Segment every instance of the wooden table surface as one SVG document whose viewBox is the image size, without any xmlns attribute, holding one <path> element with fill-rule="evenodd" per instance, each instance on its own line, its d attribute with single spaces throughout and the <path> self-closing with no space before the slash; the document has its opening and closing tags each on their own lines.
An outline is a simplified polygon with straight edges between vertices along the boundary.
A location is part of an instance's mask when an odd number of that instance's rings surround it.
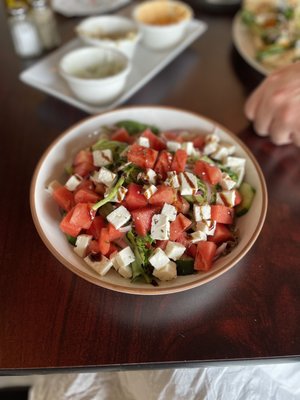
<svg viewBox="0 0 300 400">
<path fill-rule="evenodd" d="M 29 204 L 29 187 L 34 168 L 45 149 L 64 130 L 87 116 L 84 112 L 24 84 L 18 78 L 19 73 L 33 63 L 19 59 L 14 53 L 4 10 L 1 2 L 0 17 L 0 74 L 1 78 L 0 99 L 0 172 L 1 176 L 0 219 L 0 373 L 48 372 L 60 369 L 141 368 L 207 365 L 215 363 L 251 360 L 257 361 L 266 360 L 279 361 L 300 356 L 300 164 L 300 150 L 292 146 L 277 147 L 254 134 L 243 113 L 243 105 L 247 96 L 263 77 L 242 60 L 233 48 L 231 32 L 233 15 L 211 15 L 203 13 L 199 17 L 208 23 L 209 30 L 129 100 L 125 105 L 150 104 L 174 106 L 202 114 L 219 122 L 237 134 L 249 147 L 256 157 L 264 173 L 268 188 L 269 204 L 266 220 L 260 236 L 245 258 L 232 269 L 215 280 L 198 288 L 177 294 L 148 297 L 121 294 L 95 286 L 76 276 L 56 260 L 41 241 L 32 222 Z M 74 37 L 73 27 L 79 21 L 58 16 L 59 27 L 64 43 Z"/>
</svg>

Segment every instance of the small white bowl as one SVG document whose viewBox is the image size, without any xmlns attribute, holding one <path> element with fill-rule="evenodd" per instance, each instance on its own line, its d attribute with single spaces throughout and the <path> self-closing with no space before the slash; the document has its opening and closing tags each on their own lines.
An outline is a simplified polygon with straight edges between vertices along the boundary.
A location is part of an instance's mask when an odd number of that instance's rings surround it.
<svg viewBox="0 0 300 400">
<path fill-rule="evenodd" d="M 140 29 L 143 43 L 149 48 L 157 50 L 165 49 L 176 45 L 183 37 L 187 27 L 193 16 L 193 11 L 188 5 L 179 1 L 151 0 L 142 3 L 134 8 L 133 17 Z"/>
<path fill-rule="evenodd" d="M 109 15 L 105 16 L 101 16 L 86 18 L 76 27 L 77 34 L 85 44 L 96 46 L 103 46 L 119 50 L 125 53 L 128 58 L 132 58 L 135 52 L 136 48 L 141 36 L 139 29 L 136 23 L 130 19 L 125 17 L 114 15 Z"/>
<path fill-rule="evenodd" d="M 84 47 L 72 51 L 66 54 L 61 60 L 59 66 L 60 73 L 76 96 L 81 100 L 90 104 L 99 105 L 108 103 L 117 98 L 123 90 L 126 82 L 126 79 L 131 69 L 131 65 L 127 57 L 121 52 L 110 48 L 92 47 Z"/>
</svg>

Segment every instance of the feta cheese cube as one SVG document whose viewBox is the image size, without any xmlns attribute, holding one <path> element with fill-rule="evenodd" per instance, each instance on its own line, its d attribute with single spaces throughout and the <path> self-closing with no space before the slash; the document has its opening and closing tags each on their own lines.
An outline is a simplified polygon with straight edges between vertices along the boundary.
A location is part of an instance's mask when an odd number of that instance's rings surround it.
<svg viewBox="0 0 300 400">
<path fill-rule="evenodd" d="M 131 216 L 131 215 L 127 209 L 123 206 L 121 205 L 109 214 L 106 217 L 109 222 L 117 229 L 118 229 L 124 225 L 130 220 Z"/>
<path fill-rule="evenodd" d="M 158 249 L 157 247 L 149 258 L 149 261 L 152 266 L 156 269 L 160 269 L 164 267 L 170 260 L 162 249 L 158 247 Z"/>
<path fill-rule="evenodd" d="M 180 186 L 179 180 L 176 172 L 174 171 L 171 171 L 167 172 L 167 178 L 165 182 L 166 185 L 173 187 L 174 189 L 178 189 Z"/>
<path fill-rule="evenodd" d="M 238 167 L 244 167 L 246 162 L 246 159 L 240 157 L 229 156 L 226 160 L 224 164 L 225 164 L 225 166 L 230 168 L 234 171 L 235 168 Z"/>
<path fill-rule="evenodd" d="M 117 259 L 118 252 L 117 251 L 113 252 L 110 256 L 110 260 L 112 263 L 113 268 L 117 271 L 119 270 L 120 266 Z"/>
<path fill-rule="evenodd" d="M 229 155 L 226 148 L 222 146 L 218 145 L 216 149 L 213 153 L 210 154 L 211 158 L 215 159 L 216 160 L 222 160 Z"/>
<path fill-rule="evenodd" d="M 172 261 L 169 261 L 163 268 L 154 270 L 153 275 L 157 278 L 162 281 L 168 281 L 176 278 L 177 276 L 177 270 L 176 263 Z"/>
<path fill-rule="evenodd" d="M 169 258 L 175 261 L 180 258 L 183 254 L 185 252 L 186 248 L 183 244 L 171 241 L 168 241 L 167 245 L 165 249 L 165 253 L 167 256 Z"/>
<path fill-rule="evenodd" d="M 118 273 L 123 277 L 127 279 L 130 279 L 132 276 L 132 270 L 130 266 L 122 266 L 118 269 Z"/>
<path fill-rule="evenodd" d="M 216 198 L 216 203 L 224 205 L 228 207 L 234 207 L 235 205 L 236 195 L 236 191 L 234 190 L 230 190 L 226 191 L 218 192 Z"/>
<path fill-rule="evenodd" d="M 215 126 L 213 132 L 206 135 L 205 140 L 207 142 L 215 142 L 219 143 L 220 141 L 220 137 L 222 133 L 222 130 L 217 126 Z"/>
<path fill-rule="evenodd" d="M 235 181 L 226 173 L 222 173 L 222 179 L 220 183 L 221 187 L 226 190 L 230 190 L 234 188 L 236 185 L 236 181 Z"/>
<path fill-rule="evenodd" d="M 198 183 L 197 178 L 193 173 L 189 172 L 184 172 L 179 174 L 179 182 L 181 183 L 180 188 L 181 195 L 191 195 L 196 194 L 196 193 L 198 189 Z"/>
<path fill-rule="evenodd" d="M 56 180 L 51 181 L 46 187 L 46 190 L 52 195 L 54 191 L 60 187 L 62 187 L 61 183 L 60 183 Z"/>
<path fill-rule="evenodd" d="M 114 202 L 120 203 L 125 197 L 128 190 L 126 187 L 122 186 L 118 189 L 118 190 L 115 196 L 109 201 Z M 104 194 L 104 197 L 106 197 L 108 196 L 110 192 L 110 188 L 108 188 Z"/>
<path fill-rule="evenodd" d="M 157 174 L 156 173 L 153 169 L 148 168 L 145 172 L 140 172 L 137 177 L 138 180 L 151 184 L 155 185 L 156 181 Z"/>
<path fill-rule="evenodd" d="M 103 183 L 105 186 L 110 187 L 115 183 L 117 177 L 118 176 L 106 168 L 105 167 L 101 167 L 100 170 L 93 175 L 93 180 L 97 183 Z"/>
<path fill-rule="evenodd" d="M 208 236 L 213 236 L 215 232 L 216 226 L 216 221 L 210 220 L 202 220 L 204 221 L 197 222 L 196 227 L 197 230 L 202 232 L 206 234 Z"/>
<path fill-rule="evenodd" d="M 224 149 L 225 147 L 227 151 L 227 155 L 231 155 L 235 153 L 236 149 L 236 146 L 233 144 L 228 143 L 226 142 L 222 142 L 221 144 Z"/>
<path fill-rule="evenodd" d="M 156 214 L 152 216 L 151 231 L 151 237 L 155 240 L 165 240 L 169 239 L 170 235 L 170 223 L 167 216 L 162 214 Z"/>
<path fill-rule="evenodd" d="M 245 171 L 245 167 L 246 161 L 244 158 L 229 156 L 224 163 L 225 166 L 230 168 L 231 170 L 237 174 L 238 178 L 236 185 L 236 187 L 239 187 L 244 177 Z"/>
<path fill-rule="evenodd" d="M 94 261 L 88 256 L 84 258 L 84 261 L 96 272 L 101 276 L 104 276 L 110 270 L 113 265 L 111 261 L 106 257 L 102 255 L 101 260 L 99 261 Z"/>
<path fill-rule="evenodd" d="M 199 231 L 196 231 L 190 234 L 191 238 L 191 242 L 194 243 L 196 243 L 200 241 L 206 241 L 207 239 L 207 235 L 203 231 L 197 230 Z"/>
<path fill-rule="evenodd" d="M 92 156 L 93 154 L 93 163 L 96 167 L 100 167 L 105 166 L 112 163 L 113 162 L 113 158 L 112 151 L 109 149 L 106 149 L 102 150 L 97 150 L 93 151 Z"/>
<path fill-rule="evenodd" d="M 134 253 L 133 252 L 129 246 L 127 246 L 127 247 L 118 252 L 118 253 L 116 256 L 116 260 L 119 267 L 123 267 L 127 266 L 132 263 L 135 259 Z"/>
<path fill-rule="evenodd" d="M 236 167 L 234 172 L 237 174 L 238 178 L 236 183 L 236 187 L 239 187 L 241 184 L 243 180 L 245 173 L 245 167 Z"/>
<path fill-rule="evenodd" d="M 145 188 L 145 189 L 143 193 L 146 198 L 149 199 L 150 199 L 151 196 L 158 190 L 156 186 L 152 185 L 148 186 L 143 187 Z"/>
<path fill-rule="evenodd" d="M 75 174 L 75 175 L 70 176 L 66 183 L 65 182 L 65 186 L 68 190 L 73 191 L 79 186 L 82 181 L 82 177 L 78 175 Z"/>
<path fill-rule="evenodd" d="M 176 218 L 177 213 L 177 209 L 173 206 L 169 204 L 165 203 L 161 211 L 161 215 L 162 214 L 167 216 L 169 221 L 174 221 Z"/>
<path fill-rule="evenodd" d="M 184 142 L 182 145 L 182 150 L 183 148 L 186 152 L 188 156 L 190 156 L 194 154 L 195 150 L 193 142 L 189 141 L 188 142 Z"/>
<path fill-rule="evenodd" d="M 213 153 L 217 150 L 218 146 L 218 144 L 220 140 L 219 136 L 215 133 L 212 133 L 205 136 L 205 145 L 203 149 L 203 154 L 208 155 L 212 154 Z"/>
<path fill-rule="evenodd" d="M 167 144 L 167 149 L 172 152 L 176 152 L 179 149 L 181 149 L 181 143 L 174 141 L 167 141 L 166 146 Z"/>
<path fill-rule="evenodd" d="M 147 168 L 145 173 L 145 177 L 148 181 L 150 184 L 154 184 L 156 183 L 156 179 L 157 175 L 155 171 L 153 169 L 149 168 Z"/>
<path fill-rule="evenodd" d="M 216 142 L 208 142 L 208 144 L 207 142 L 203 148 L 203 154 L 206 155 L 210 155 L 217 151 L 218 145 L 218 143 Z"/>
<path fill-rule="evenodd" d="M 75 247 L 73 248 L 75 253 L 81 257 L 84 258 L 86 255 L 87 249 L 92 239 L 92 237 L 91 235 L 81 234 L 82 235 L 78 235 L 76 239 Z"/>
<path fill-rule="evenodd" d="M 120 228 L 119 227 L 119 231 L 125 233 L 129 232 L 132 228 L 132 224 L 130 224 L 125 226 L 124 226 Z"/>
<path fill-rule="evenodd" d="M 138 140 L 138 144 L 141 146 L 149 148 L 150 146 L 150 142 L 148 138 L 146 137 L 139 137 Z"/>
<path fill-rule="evenodd" d="M 204 220 L 209 220 L 211 217 L 211 206 L 208 204 L 200 205 L 194 204 L 193 210 L 194 212 L 194 218 L 196 222 Z"/>
</svg>

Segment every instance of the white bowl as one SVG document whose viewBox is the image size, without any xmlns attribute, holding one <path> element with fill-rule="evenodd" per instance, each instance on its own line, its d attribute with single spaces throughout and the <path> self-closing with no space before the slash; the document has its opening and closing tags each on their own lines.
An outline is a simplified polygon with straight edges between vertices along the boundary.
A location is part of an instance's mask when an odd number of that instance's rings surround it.
<svg viewBox="0 0 300 400">
<path fill-rule="evenodd" d="M 193 17 L 193 11 L 188 5 L 179 1 L 151 0 L 142 3 L 134 8 L 133 17 L 140 29 L 143 43 L 148 47 L 157 50 L 162 50 L 176 45 L 183 37 L 189 23 Z"/>
<path fill-rule="evenodd" d="M 91 47 L 83 47 L 72 51 L 66 54 L 61 60 L 59 66 L 60 73 L 66 81 L 73 92 L 79 99 L 90 104 L 97 105 L 105 104 L 110 102 L 119 96 L 125 87 L 126 80 L 131 68 L 131 65 L 127 57 L 121 52 L 111 48 Z"/>
<path fill-rule="evenodd" d="M 110 48 L 114 48 L 123 52 L 128 58 L 132 58 L 133 56 L 141 36 L 137 24 L 129 18 L 115 15 L 107 15 L 103 16 L 97 16 L 84 19 L 76 28 L 76 31 L 81 40 L 88 45 L 109 47 Z"/>
<path fill-rule="evenodd" d="M 267 208 L 267 193 L 265 181 L 261 170 L 256 160 L 247 147 L 232 133 L 218 124 L 199 115 L 181 110 L 163 107 L 128 107 L 88 118 L 70 128 L 59 136 L 44 153 L 35 170 L 31 185 L 30 197 L 31 211 L 35 225 L 40 236 L 47 247 L 60 262 L 79 276 L 96 285 L 113 290 L 133 294 L 156 295 L 179 292 L 196 287 L 214 279 L 234 266 L 251 248 L 259 234 L 264 222 Z M 202 132 L 212 132 L 216 126 L 221 139 L 236 146 L 236 155 L 246 158 L 246 169 L 245 180 L 251 184 L 256 190 L 256 194 L 249 212 L 237 220 L 237 227 L 240 233 L 240 240 L 237 246 L 227 255 L 216 260 L 211 270 L 190 275 L 178 277 L 174 280 L 167 282 L 160 282 L 158 287 L 140 283 L 132 283 L 128 280 L 123 278 L 113 270 L 102 278 L 86 265 L 83 259 L 77 256 L 67 241 L 59 226 L 61 215 L 57 206 L 45 188 L 54 179 L 64 182 L 64 168 L 66 164 L 70 163 L 76 153 L 83 148 L 92 144 L 96 141 L 100 126 L 108 126 L 122 120 L 135 120 L 157 126 L 164 130 L 183 129 L 196 129 Z"/>
</svg>

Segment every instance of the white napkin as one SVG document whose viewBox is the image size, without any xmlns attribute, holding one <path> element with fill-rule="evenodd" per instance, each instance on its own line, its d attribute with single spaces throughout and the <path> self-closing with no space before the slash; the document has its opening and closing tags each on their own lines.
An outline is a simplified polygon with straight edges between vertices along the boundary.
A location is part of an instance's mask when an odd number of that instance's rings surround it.
<svg viewBox="0 0 300 400">
<path fill-rule="evenodd" d="M 113 372 L 107 371 L 95 373 L 48 375 L 38 377 L 30 393 L 30 400 L 161 400 L 275 400 L 300 400 L 300 363 L 281 363 L 277 364 L 235 366 L 221 367 L 214 366 L 206 368 L 195 368 Z"/>
</svg>

